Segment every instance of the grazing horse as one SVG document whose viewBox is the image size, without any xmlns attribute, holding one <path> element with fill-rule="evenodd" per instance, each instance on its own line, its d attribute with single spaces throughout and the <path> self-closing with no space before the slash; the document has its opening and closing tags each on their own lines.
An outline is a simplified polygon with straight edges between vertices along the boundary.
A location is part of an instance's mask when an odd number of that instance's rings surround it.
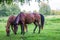
<svg viewBox="0 0 60 40">
<path fill-rule="evenodd" d="M 6 28 L 6 29 L 7 36 L 9 36 L 10 32 L 10 25 L 11 27 L 11 28 L 15 35 L 17 33 L 18 25 L 16 25 L 16 30 L 14 27 L 14 21 L 16 17 L 17 16 L 12 15 L 10 16 L 9 17 L 7 21 Z M 28 26 L 24 27 L 24 31 L 27 31 L 27 27 Z"/>
<path fill-rule="evenodd" d="M 37 13 L 28 13 L 20 12 L 20 15 L 19 13 L 15 19 L 14 24 L 14 28 L 16 32 L 16 28 L 19 23 L 21 26 L 21 34 L 22 34 L 26 33 L 24 31 L 24 27 L 27 26 L 26 24 L 34 23 L 35 27 L 33 31 L 34 34 L 37 27 L 38 26 L 39 26 L 39 30 L 38 33 L 40 33 L 40 27 L 43 26 L 43 24 L 41 24 L 41 16 L 43 16 Z M 43 19 L 44 21 L 44 16 Z M 44 23 L 44 22 L 43 21 L 43 23 Z M 42 27 L 42 28 L 43 28 L 44 27 Z"/>
<path fill-rule="evenodd" d="M 12 15 L 8 18 L 6 26 L 6 32 L 8 37 L 10 33 L 10 25 L 12 30 L 14 33 L 14 25 L 13 24 L 16 17 L 13 15 Z"/>
</svg>

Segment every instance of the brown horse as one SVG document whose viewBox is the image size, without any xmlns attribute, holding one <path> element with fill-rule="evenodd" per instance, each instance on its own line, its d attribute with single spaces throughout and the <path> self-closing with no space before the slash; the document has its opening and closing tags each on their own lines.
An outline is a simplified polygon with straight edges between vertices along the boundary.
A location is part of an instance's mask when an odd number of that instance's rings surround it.
<svg viewBox="0 0 60 40">
<path fill-rule="evenodd" d="M 14 28 L 13 27 L 14 25 L 13 24 L 16 17 L 13 15 L 12 15 L 8 18 L 6 26 L 6 32 L 8 36 L 10 33 L 10 25 L 12 30 L 14 33 Z"/>
<path fill-rule="evenodd" d="M 41 15 L 40 17 L 39 13 L 28 13 L 20 12 L 20 15 L 19 13 L 15 19 L 14 24 L 14 28 L 16 32 L 16 28 L 19 23 L 21 26 L 21 34 L 22 34 L 26 33 L 24 31 L 24 27 L 27 26 L 26 24 L 34 23 L 35 25 L 35 27 L 33 31 L 34 34 L 37 27 L 38 26 L 39 26 L 39 30 L 38 33 L 40 33 L 41 21 Z"/>
<path fill-rule="evenodd" d="M 16 25 L 16 29 L 14 29 L 14 21 L 16 17 L 17 16 L 12 15 L 10 16 L 9 17 L 7 21 L 6 28 L 7 37 L 8 35 L 9 37 L 10 31 L 10 25 L 11 27 L 11 28 L 15 35 L 17 33 L 18 25 Z M 27 31 L 27 27 L 28 26 L 24 27 L 25 31 Z"/>
</svg>

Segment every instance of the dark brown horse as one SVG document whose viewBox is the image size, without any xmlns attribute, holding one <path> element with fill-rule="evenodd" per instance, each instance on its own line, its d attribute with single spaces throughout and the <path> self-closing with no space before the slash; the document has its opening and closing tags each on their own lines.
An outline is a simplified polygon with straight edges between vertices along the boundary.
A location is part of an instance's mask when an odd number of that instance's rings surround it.
<svg viewBox="0 0 60 40">
<path fill-rule="evenodd" d="M 39 26 L 39 30 L 38 33 L 40 33 L 41 21 L 41 17 L 39 13 L 28 13 L 20 12 L 20 14 L 18 14 L 14 22 L 14 28 L 16 32 L 16 28 L 19 23 L 21 26 L 21 34 L 22 34 L 26 33 L 24 31 L 24 27 L 27 26 L 26 24 L 34 23 L 35 25 L 35 27 L 33 31 L 34 34 L 37 27 L 38 26 Z"/>
</svg>

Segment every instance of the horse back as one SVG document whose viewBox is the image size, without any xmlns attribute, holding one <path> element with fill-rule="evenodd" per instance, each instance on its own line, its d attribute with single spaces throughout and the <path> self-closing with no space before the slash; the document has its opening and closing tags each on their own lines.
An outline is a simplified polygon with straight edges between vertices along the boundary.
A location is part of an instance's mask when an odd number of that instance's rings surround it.
<svg viewBox="0 0 60 40">
<path fill-rule="evenodd" d="M 40 21 L 41 17 L 38 13 L 33 13 L 36 21 Z"/>
<path fill-rule="evenodd" d="M 35 21 L 35 18 L 33 14 L 29 13 L 30 14 L 26 14 L 25 21 L 27 23 L 31 23 Z"/>
<path fill-rule="evenodd" d="M 29 24 L 35 21 L 35 20 L 39 22 L 40 20 L 40 15 L 36 13 L 21 13 L 20 16 L 20 22 L 25 22 L 23 23 Z"/>
</svg>

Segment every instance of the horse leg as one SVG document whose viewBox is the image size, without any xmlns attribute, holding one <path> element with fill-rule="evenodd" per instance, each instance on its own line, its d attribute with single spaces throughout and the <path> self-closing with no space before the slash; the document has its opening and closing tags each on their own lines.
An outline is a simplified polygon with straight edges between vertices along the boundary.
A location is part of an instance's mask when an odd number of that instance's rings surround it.
<svg viewBox="0 0 60 40">
<path fill-rule="evenodd" d="M 40 34 L 40 26 L 41 28 L 40 22 L 38 22 L 39 30 L 38 34 L 39 32 Z"/>
<path fill-rule="evenodd" d="M 24 24 L 21 24 L 21 34 L 25 35 L 24 34 L 25 32 L 24 31 Z"/>
<path fill-rule="evenodd" d="M 28 31 L 26 23 L 24 28 L 25 32 L 29 32 Z"/>
<path fill-rule="evenodd" d="M 37 27 L 37 23 L 35 21 L 34 23 L 35 27 L 33 31 L 34 34 Z"/>
<path fill-rule="evenodd" d="M 18 27 L 14 28 L 13 24 L 12 26 L 11 24 L 11 28 L 14 33 L 14 34 L 18 34 L 16 33 L 17 31 Z M 16 31 L 14 31 L 15 29 Z"/>
<path fill-rule="evenodd" d="M 11 28 L 14 33 L 13 26 L 14 25 L 11 25 Z"/>
<path fill-rule="evenodd" d="M 18 26 L 16 24 L 13 31 L 14 31 L 14 34 L 17 34 Z"/>
</svg>

